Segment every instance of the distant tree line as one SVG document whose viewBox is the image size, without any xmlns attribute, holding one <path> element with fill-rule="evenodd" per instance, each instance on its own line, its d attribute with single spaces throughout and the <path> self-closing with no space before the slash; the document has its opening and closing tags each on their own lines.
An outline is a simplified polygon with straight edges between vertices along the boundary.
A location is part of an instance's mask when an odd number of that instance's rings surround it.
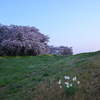
<svg viewBox="0 0 100 100">
<path fill-rule="evenodd" d="M 72 55 L 73 54 L 73 50 L 72 47 L 62 46 L 56 47 L 52 45 L 53 46 L 49 46 L 49 54 L 58 55 Z"/>
<path fill-rule="evenodd" d="M 48 54 L 65 55 L 71 55 L 73 54 L 71 46 L 70 48 L 69 48 L 65 46 L 56 47 L 52 46 L 48 46 L 49 38 L 48 36 L 43 34 L 40 32 L 38 31 L 40 30 L 34 27 L 24 26 L 12 25 L 8 25 L 10 26 L 0 24 L 0 56 L 17 56 L 17 55 L 21 56 L 26 55 L 31 55 Z"/>
</svg>

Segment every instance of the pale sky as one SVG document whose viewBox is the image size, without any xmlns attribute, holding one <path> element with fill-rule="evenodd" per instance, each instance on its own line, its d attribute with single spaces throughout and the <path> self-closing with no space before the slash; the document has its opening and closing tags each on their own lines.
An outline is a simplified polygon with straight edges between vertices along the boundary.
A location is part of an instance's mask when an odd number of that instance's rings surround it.
<svg viewBox="0 0 100 100">
<path fill-rule="evenodd" d="M 11 25 L 9 24 L 21 25 L 28 26 L 26 25 L 33 26 L 34 26 L 40 30 L 40 32 L 50 37 L 50 42 L 48 43 L 49 45 L 60 46 L 64 46 L 73 47 L 73 50 L 74 54 L 80 53 L 87 52 L 97 51 L 100 50 L 100 6 L 100 0 L 0 0 L 0 23 L 4 25 Z"/>
</svg>

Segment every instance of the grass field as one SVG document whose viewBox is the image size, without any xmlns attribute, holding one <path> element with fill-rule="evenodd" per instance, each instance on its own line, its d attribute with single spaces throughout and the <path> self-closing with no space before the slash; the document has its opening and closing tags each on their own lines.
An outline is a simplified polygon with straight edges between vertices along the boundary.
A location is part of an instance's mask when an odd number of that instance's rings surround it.
<svg viewBox="0 0 100 100">
<path fill-rule="evenodd" d="M 0 100 L 100 100 L 100 51 L 96 52 L 86 53 L 76 54 L 78 55 L 65 56 L 47 55 L 31 56 L 22 56 L 10 57 L 4 56 L 6 57 L 0 57 Z M 64 78 L 64 76 L 70 76 L 71 79 L 76 76 L 77 78 L 80 82 L 80 84 L 76 86 L 76 90 L 75 90 L 74 94 L 69 94 L 64 91 L 62 87 L 61 89 L 57 83 L 59 79 L 63 80 Z"/>
</svg>

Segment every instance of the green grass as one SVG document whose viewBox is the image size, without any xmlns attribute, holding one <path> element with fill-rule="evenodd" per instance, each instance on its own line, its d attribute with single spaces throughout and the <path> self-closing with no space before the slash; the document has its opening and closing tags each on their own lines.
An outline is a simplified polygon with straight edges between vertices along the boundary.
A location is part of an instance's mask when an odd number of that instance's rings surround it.
<svg viewBox="0 0 100 100">
<path fill-rule="evenodd" d="M 10 57 L 4 56 L 6 57 L 0 57 L 0 100 L 45 100 L 43 99 L 50 100 L 66 100 L 66 98 L 69 100 L 99 100 L 100 98 L 100 52 L 99 50 L 98 52 L 94 52 L 78 54 L 77 55 L 65 56 L 48 55 L 30 56 L 22 56 Z M 57 82 L 58 80 L 63 78 L 66 74 L 67 75 L 71 77 L 77 76 L 78 78 L 81 82 L 77 90 L 74 95 L 70 96 L 66 96 L 66 94 L 60 91 L 62 90 L 58 87 Z"/>
</svg>

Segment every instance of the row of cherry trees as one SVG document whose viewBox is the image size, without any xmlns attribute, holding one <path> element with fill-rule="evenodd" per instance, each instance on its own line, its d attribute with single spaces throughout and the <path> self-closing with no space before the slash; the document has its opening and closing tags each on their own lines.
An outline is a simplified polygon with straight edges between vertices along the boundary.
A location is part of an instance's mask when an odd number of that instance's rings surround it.
<svg viewBox="0 0 100 100">
<path fill-rule="evenodd" d="M 28 55 L 33 55 L 46 54 L 50 53 L 48 54 L 64 55 L 69 55 L 73 54 L 72 49 L 73 48 L 69 48 L 64 46 L 56 47 L 52 46 L 48 46 L 49 38 L 48 36 L 41 33 L 40 33 L 38 29 L 34 27 L 25 26 L 11 25 L 10 26 L 4 25 L 0 25 L 0 56 L 12 56 L 21 55 L 19 56 Z"/>
</svg>

